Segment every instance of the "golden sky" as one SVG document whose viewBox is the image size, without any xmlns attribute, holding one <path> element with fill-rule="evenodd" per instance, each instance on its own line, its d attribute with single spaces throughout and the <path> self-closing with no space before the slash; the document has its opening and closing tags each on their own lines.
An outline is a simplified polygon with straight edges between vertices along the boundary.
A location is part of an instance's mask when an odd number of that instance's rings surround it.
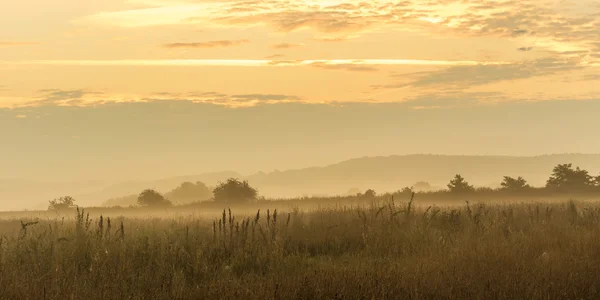
<svg viewBox="0 0 600 300">
<path fill-rule="evenodd" d="M 73 107 L 107 113 L 93 120 L 99 124 L 111 122 L 112 110 L 126 110 L 113 104 L 166 102 L 204 104 L 234 110 L 283 105 L 293 114 L 296 104 L 316 104 L 337 106 L 402 104 L 403 115 L 410 116 L 410 111 L 435 110 L 422 116 L 421 123 L 433 122 L 433 118 L 456 120 L 460 114 L 472 109 L 487 110 L 490 105 L 499 113 L 505 104 L 513 110 L 504 110 L 508 115 L 520 113 L 519 103 L 558 101 L 594 103 L 600 99 L 600 4 L 597 0 L 456 0 L 356 1 L 352 0 L 304 1 L 167 0 L 112 0 L 92 1 L 70 0 L 19 0 L 2 3 L 0 12 L 0 107 L 5 126 L 20 124 L 19 131 L 3 129 L 8 139 L 25 136 L 41 138 L 39 129 L 60 125 L 60 120 L 46 118 L 46 123 L 22 123 L 35 118 L 42 119 L 55 109 Z M 477 153 L 537 153 L 545 150 L 521 132 L 522 149 L 468 148 Z M 566 151 L 600 152 L 598 142 L 590 142 L 568 148 L 558 142 L 547 144 L 547 152 Z M 543 106 L 526 106 L 532 121 L 521 126 L 536 126 L 544 117 Z M 415 152 L 438 152 L 442 144 L 426 143 Z M 331 162 L 333 154 L 304 160 L 305 164 Z M 339 152 L 340 157 L 382 153 L 363 149 L 363 152 Z M 574 122 L 568 130 L 577 131 L 588 125 Z M 38 143 L 19 140 L 14 149 Z M 473 132 L 469 139 L 485 136 L 485 132 Z M 225 111 L 222 118 L 236 118 L 235 113 Z M 133 113 L 140 115 L 145 106 L 136 106 Z M 327 118 L 339 113 L 331 111 L 318 117 Z M 449 152 L 469 152 L 464 148 L 455 148 Z M 132 126 L 123 118 L 120 128 Z M 181 129 L 187 125 L 169 118 Z M 502 130 L 502 123 L 486 131 Z M 378 132 L 387 128 L 371 127 L 371 132 Z M 61 136 L 73 136 L 57 129 Z M 504 143 L 511 143 L 509 137 L 504 136 Z M 91 132 L 73 135 L 78 138 Z M 282 157 L 280 161 L 289 161 L 290 157 Z"/>
<path fill-rule="evenodd" d="M 600 72 L 600 4 L 595 0 L 551 1 L 434 0 L 430 1 L 357 1 L 350 0 L 304 1 L 149 0 L 59 1 L 25 0 L 7 2 L 0 11 L 0 84 L 0 106 L 5 107 L 46 104 L 65 105 L 87 105 L 108 101 L 142 101 L 171 98 L 233 106 L 251 106 L 263 103 L 296 102 L 322 103 L 333 102 L 415 102 L 432 94 L 458 96 L 476 93 L 481 103 L 523 100 L 592 99 L 600 93 L 600 85 L 594 84 Z M 256 95 L 241 99 L 235 95 Z"/>
</svg>

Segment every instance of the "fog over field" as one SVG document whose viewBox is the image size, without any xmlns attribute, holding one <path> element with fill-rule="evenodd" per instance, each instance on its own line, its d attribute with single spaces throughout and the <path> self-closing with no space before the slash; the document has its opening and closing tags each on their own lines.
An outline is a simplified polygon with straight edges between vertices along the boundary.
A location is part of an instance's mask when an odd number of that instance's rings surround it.
<svg viewBox="0 0 600 300">
<path fill-rule="evenodd" d="M 543 187 L 553 167 L 564 162 L 569 162 L 588 170 L 592 174 L 600 174 L 600 155 L 570 154 L 562 155 L 547 155 L 531 157 L 491 156 L 414 155 L 358 158 L 326 166 L 269 172 L 261 172 L 245 175 L 232 171 L 206 173 L 195 175 L 177 176 L 152 180 L 133 180 L 123 181 L 106 179 L 105 181 L 65 181 L 1 180 L 0 197 L 5 200 L 0 208 L 12 210 L 25 209 L 45 209 L 48 201 L 60 196 L 71 195 L 77 199 L 81 205 L 94 206 L 101 205 L 110 199 L 136 194 L 146 188 L 152 188 L 164 193 L 171 191 L 183 182 L 202 182 L 212 187 L 229 178 L 237 178 L 248 181 L 259 189 L 261 195 L 270 198 L 284 198 L 308 196 L 336 196 L 347 195 L 350 190 L 364 191 L 370 188 L 380 192 L 394 192 L 418 182 L 427 182 L 430 186 L 427 190 L 445 189 L 448 182 L 456 173 L 466 177 L 470 183 L 480 187 L 499 187 L 504 176 L 522 176 L 533 186 Z"/>
<path fill-rule="evenodd" d="M 100 0 L 5 0 L 0 7 L 0 299 L 576 299 L 600 299 L 600 4 L 598 0 L 402 0 Z"/>
</svg>

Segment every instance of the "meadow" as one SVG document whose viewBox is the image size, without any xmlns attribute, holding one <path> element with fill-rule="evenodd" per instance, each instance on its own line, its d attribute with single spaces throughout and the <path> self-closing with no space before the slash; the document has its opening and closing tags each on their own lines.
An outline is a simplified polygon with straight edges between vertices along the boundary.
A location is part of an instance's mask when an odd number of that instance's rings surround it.
<svg viewBox="0 0 600 300">
<path fill-rule="evenodd" d="M 233 207 L 208 214 L 180 211 L 176 214 L 140 212 L 128 215 L 125 210 L 97 211 L 78 209 L 62 215 L 4 215 L 0 221 L 0 299 L 600 299 L 600 203 L 583 201 L 541 202 L 461 202 L 455 205 L 423 203 L 418 199 L 379 197 L 369 202 L 339 202 L 334 205 L 307 207 Z"/>
</svg>

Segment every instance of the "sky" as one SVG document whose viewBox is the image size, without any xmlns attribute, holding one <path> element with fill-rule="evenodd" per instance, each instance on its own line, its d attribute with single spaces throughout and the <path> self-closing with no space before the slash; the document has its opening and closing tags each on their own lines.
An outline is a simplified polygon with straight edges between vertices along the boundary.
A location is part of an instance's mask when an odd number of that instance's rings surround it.
<svg viewBox="0 0 600 300">
<path fill-rule="evenodd" d="M 375 1 L 331 0 L 327 1 L 139 0 L 82 1 L 78 0 L 20 0 L 0 5 L 0 178 L 60 178 L 64 179 L 153 178 L 231 169 L 245 173 L 322 165 L 360 156 L 422 153 L 530 155 L 553 153 L 600 153 L 599 125 L 600 101 L 600 3 L 595 0 L 535 0 L 501 1 L 487 0 Z"/>
</svg>

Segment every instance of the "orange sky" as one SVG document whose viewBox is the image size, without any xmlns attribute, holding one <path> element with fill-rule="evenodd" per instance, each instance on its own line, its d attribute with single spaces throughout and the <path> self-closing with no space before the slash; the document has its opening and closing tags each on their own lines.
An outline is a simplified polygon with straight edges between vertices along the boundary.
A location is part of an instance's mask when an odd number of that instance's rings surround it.
<svg viewBox="0 0 600 300">
<path fill-rule="evenodd" d="M 22 0 L 5 2 L 0 10 L 0 108 L 5 124 L 20 124 L 34 118 L 42 119 L 54 108 L 76 107 L 99 111 L 112 103 L 182 101 L 240 109 L 269 105 L 314 104 L 327 105 L 366 104 L 402 104 L 405 111 L 440 110 L 440 115 L 428 114 L 423 118 L 446 117 L 452 120 L 467 110 L 529 102 L 551 101 L 594 102 L 600 100 L 600 6 L 597 0 L 542 0 L 496 1 L 492 0 L 370 1 L 338 0 L 323 1 L 145 0 L 114 0 L 92 1 L 70 0 Z M 467 147 L 475 153 L 533 153 L 577 150 L 587 152 L 600 151 L 598 143 L 590 141 L 568 148 L 557 142 L 541 148 L 525 143 L 518 149 L 495 150 L 484 145 Z M 8 140 L 18 137 L 42 138 L 40 130 L 24 126 L 17 130 L 3 128 Z M 381 153 L 367 150 L 360 152 L 341 152 L 304 161 L 306 165 L 334 160 L 336 154 L 340 157 Z M 438 152 L 444 145 L 428 143 L 413 151 Z M 541 122 L 546 115 L 540 107 L 525 127 Z M 111 123 L 111 111 L 89 122 Z M 57 127 L 60 121 L 47 119 L 39 128 Z M 486 132 L 473 132 L 469 139 L 484 136 Z M 127 119 L 120 119 L 119 128 L 128 128 Z M 14 149 L 38 144 L 16 143 Z M 583 129 L 570 124 L 569 131 L 579 132 Z M 522 141 L 532 140 L 524 132 L 520 132 Z M 222 118 L 234 118 L 235 113 L 226 112 Z M 512 113 L 518 113 L 520 106 L 512 106 Z M 387 128 L 371 127 L 373 133 Z M 187 125 L 168 119 L 181 128 Z M 535 106 L 528 106 L 528 111 L 535 112 Z M 61 136 L 71 135 L 57 129 Z M 467 151 L 461 147 L 450 152 Z M 436 120 L 421 119 L 425 124 Z M 291 159 L 282 156 L 280 163 Z M 486 130 L 502 130 L 499 126 Z M 249 170 L 261 168 L 254 164 Z M 131 134 L 149 134 L 141 131 Z"/>
<path fill-rule="evenodd" d="M 433 93 L 458 95 L 480 93 L 482 102 L 521 100 L 592 99 L 600 93 L 600 85 L 592 83 L 600 72 L 600 7 L 596 0 L 558 1 L 357 1 L 347 0 L 313 1 L 135 0 L 90 2 L 71 0 L 49 1 L 26 0 L 8 2 L 0 12 L 0 84 L 0 107 L 32 105 L 47 98 L 46 90 L 74 91 L 83 89 L 87 93 L 78 99 L 54 97 L 54 104 L 76 103 L 86 105 L 103 101 L 137 101 L 171 93 L 193 100 L 232 106 L 248 106 L 262 103 L 261 97 L 243 102 L 222 98 L 189 96 L 203 93 L 273 95 L 283 96 L 270 102 L 399 102 L 413 100 Z"/>
</svg>

